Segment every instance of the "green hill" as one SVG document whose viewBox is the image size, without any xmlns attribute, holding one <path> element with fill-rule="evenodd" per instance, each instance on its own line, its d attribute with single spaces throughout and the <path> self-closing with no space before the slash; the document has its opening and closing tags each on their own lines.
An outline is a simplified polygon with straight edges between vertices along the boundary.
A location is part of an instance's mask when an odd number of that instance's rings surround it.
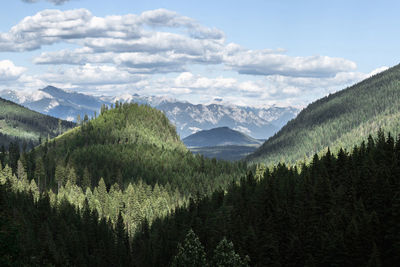
<svg viewBox="0 0 400 267">
<path fill-rule="evenodd" d="M 218 186 L 229 183 L 233 180 L 226 178 L 239 170 L 244 163 L 233 165 L 227 162 L 206 159 L 201 156 L 195 156 L 188 150 L 180 140 L 173 126 L 162 112 L 149 106 L 134 104 L 116 104 L 115 108 L 109 109 L 103 108 L 100 116 L 92 120 L 83 122 L 81 126 L 71 130 L 34 150 L 35 158 L 30 161 L 44 160 L 38 164 L 44 166 L 44 173 L 43 178 L 39 185 L 56 189 L 59 178 L 57 178 L 57 169 L 68 169 L 67 174 L 73 170 L 74 174 L 68 174 L 66 179 L 73 179 L 79 185 L 84 188 L 97 185 L 101 177 L 108 187 L 116 183 L 124 189 L 129 183 L 142 181 L 149 185 L 162 184 L 177 188 L 186 195 L 198 193 L 202 194 L 209 193 Z M 30 179 L 39 172 L 36 161 L 28 165 L 28 172 Z"/>
<path fill-rule="evenodd" d="M 299 160 L 308 159 L 315 153 L 321 154 L 329 148 L 335 152 L 341 147 L 345 149 L 350 149 L 356 144 L 367 138 L 369 134 L 375 132 L 380 128 L 397 135 L 400 131 L 400 64 L 387 70 L 350 87 L 316 101 L 300 112 L 296 118 L 287 123 L 279 132 L 269 139 L 257 150 L 246 159 L 252 162 L 261 162 L 269 164 L 280 162 L 294 163 Z"/>
<path fill-rule="evenodd" d="M 0 146 L 3 145 L 7 147 L 11 142 L 17 141 L 21 142 L 25 141 L 30 147 L 38 143 L 40 135 L 44 138 L 48 137 L 52 138 L 65 131 L 73 127 L 76 125 L 72 122 L 63 121 L 56 118 L 33 111 L 7 100 L 0 98 Z"/>
</svg>

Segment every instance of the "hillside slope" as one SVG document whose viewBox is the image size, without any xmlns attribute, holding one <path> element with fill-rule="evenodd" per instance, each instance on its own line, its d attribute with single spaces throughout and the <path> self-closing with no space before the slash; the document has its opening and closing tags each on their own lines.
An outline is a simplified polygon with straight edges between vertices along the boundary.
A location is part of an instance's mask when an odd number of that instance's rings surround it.
<svg viewBox="0 0 400 267">
<path fill-rule="evenodd" d="M 8 146 L 9 143 L 16 140 L 21 141 L 26 141 L 28 145 L 32 146 L 38 143 L 39 137 L 47 138 L 48 136 L 53 137 L 75 126 L 73 122 L 62 121 L 56 118 L 33 111 L 7 100 L 0 98 L 0 146 L 3 145 Z"/>
<path fill-rule="evenodd" d="M 247 135 L 238 131 L 233 130 L 227 127 L 221 127 L 212 129 L 200 131 L 187 137 L 182 140 L 186 146 L 191 147 L 208 147 L 215 146 L 238 145 L 254 145 L 261 144 L 262 142 Z"/>
<path fill-rule="evenodd" d="M 301 159 L 309 158 L 315 153 L 321 153 L 329 147 L 333 151 L 337 151 L 339 147 L 350 149 L 356 144 L 381 127 L 386 131 L 396 134 L 400 133 L 400 64 L 383 72 L 373 76 L 355 85 L 316 101 L 300 112 L 296 118 L 290 121 L 276 134 L 265 142 L 261 147 L 247 158 L 252 162 L 263 162 L 269 164 L 281 161 L 291 163 Z"/>
</svg>

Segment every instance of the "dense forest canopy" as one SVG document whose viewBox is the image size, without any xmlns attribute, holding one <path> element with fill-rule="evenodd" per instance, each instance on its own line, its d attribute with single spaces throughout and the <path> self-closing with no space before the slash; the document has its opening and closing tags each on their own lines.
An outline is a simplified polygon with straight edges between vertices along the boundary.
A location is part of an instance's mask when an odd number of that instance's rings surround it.
<svg viewBox="0 0 400 267">
<path fill-rule="evenodd" d="M 389 132 L 396 134 L 400 133 L 400 64 L 350 87 L 316 101 L 300 112 L 296 118 L 288 122 L 279 132 L 269 139 L 256 151 L 248 157 L 248 161 L 255 162 L 262 162 L 266 164 L 275 164 L 279 162 L 294 163 L 300 160 L 312 160 L 313 153 L 324 154 L 329 146 L 332 152 L 338 152 L 340 148 L 349 149 L 367 138 L 369 134 L 377 131 L 380 127 Z"/>
<path fill-rule="evenodd" d="M 161 266 L 169 265 L 176 266 L 348 266 L 395 266 L 400 260 L 400 232 L 398 227 L 400 200 L 400 135 L 397 139 L 380 131 L 375 139 L 370 137 L 349 152 L 340 149 L 336 156 L 329 151 L 321 157 L 315 154 L 310 165 L 302 165 L 300 169 L 279 164 L 270 169 L 260 165 L 254 173 L 250 172 L 238 183 L 234 182 L 225 190 L 217 190 L 208 197 L 191 198 L 188 204 L 176 208 L 171 212 L 155 218 L 150 224 L 145 213 L 140 214 L 144 217 L 129 236 L 129 212 L 139 212 L 143 207 L 135 198 L 140 195 L 154 197 L 149 201 L 166 198 L 165 190 L 157 186 L 152 188 L 142 184 L 130 185 L 124 192 L 115 186 L 108 191 L 102 178 L 92 194 L 89 187 L 83 196 L 80 187 L 68 181 L 66 187 L 55 193 L 51 191 L 40 193 L 34 179 L 29 183 L 21 163 L 16 174 L 7 166 L 0 172 L 1 194 L 1 263 L 5 265 L 62 265 L 68 263 L 72 265 L 108 265 Z M 120 209 L 112 216 L 103 216 L 109 205 L 114 208 L 120 204 Z"/>
</svg>

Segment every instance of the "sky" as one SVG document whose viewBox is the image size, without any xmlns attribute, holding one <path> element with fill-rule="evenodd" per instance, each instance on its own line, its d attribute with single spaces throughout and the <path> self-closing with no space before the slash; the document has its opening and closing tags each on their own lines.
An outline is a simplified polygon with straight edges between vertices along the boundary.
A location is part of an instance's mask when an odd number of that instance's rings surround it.
<svg viewBox="0 0 400 267">
<path fill-rule="evenodd" d="M 30 92 L 49 85 L 90 94 L 118 96 L 128 94 L 167 96 L 195 103 L 219 102 L 250 106 L 292 106 L 303 107 L 315 100 L 360 81 L 399 63 L 398 55 L 400 20 L 398 16 L 400 1 L 310 1 L 254 0 L 241 1 L 209 0 L 195 1 L 156 1 L 114 0 L 110 1 L 82 0 L 2 0 L 1 4 L 7 8 L 0 8 L 0 91 L 9 89 L 25 92 Z"/>
</svg>

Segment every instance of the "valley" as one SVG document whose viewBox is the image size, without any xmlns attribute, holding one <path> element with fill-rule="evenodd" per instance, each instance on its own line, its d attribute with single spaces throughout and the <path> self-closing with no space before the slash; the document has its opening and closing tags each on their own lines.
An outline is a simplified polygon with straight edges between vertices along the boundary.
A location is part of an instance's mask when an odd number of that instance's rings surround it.
<svg viewBox="0 0 400 267">
<path fill-rule="evenodd" d="M 0 267 L 20 266 L 253 267 L 269 266 L 278 267 L 398 267 L 400 260 L 400 66 L 398 57 L 400 2 L 354 1 L 178 1 L 4 0 L 0 15 Z"/>
<path fill-rule="evenodd" d="M 262 142 L 238 131 L 233 130 L 227 127 L 221 127 L 208 130 L 200 131 L 187 137 L 182 140 L 185 145 L 190 149 L 190 151 L 196 154 L 200 154 L 208 158 L 216 158 L 216 159 L 233 161 L 243 159 L 252 152 L 254 152 L 262 143 Z"/>
</svg>

